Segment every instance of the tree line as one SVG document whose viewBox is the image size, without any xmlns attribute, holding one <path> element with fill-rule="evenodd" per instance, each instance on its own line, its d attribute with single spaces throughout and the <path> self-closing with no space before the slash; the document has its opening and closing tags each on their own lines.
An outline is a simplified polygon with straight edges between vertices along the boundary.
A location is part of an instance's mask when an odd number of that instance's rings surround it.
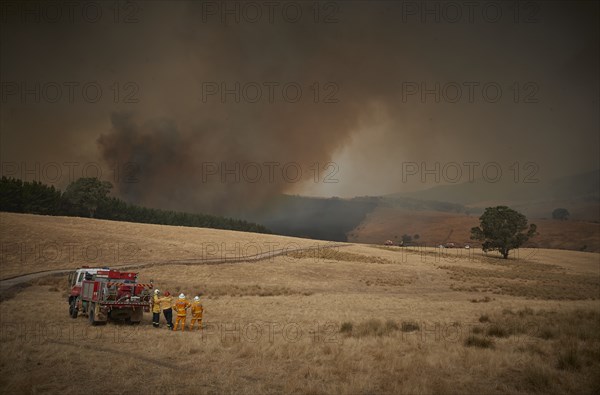
<svg viewBox="0 0 600 395">
<path fill-rule="evenodd" d="M 265 226 L 247 221 L 211 215 L 182 212 L 143 207 L 128 203 L 120 199 L 109 196 L 112 186 L 111 182 L 101 181 L 96 178 L 81 178 L 69 184 L 64 192 L 52 186 L 46 185 L 39 181 L 23 181 L 19 179 L 2 177 L 0 181 L 0 211 L 22 213 L 84 217 L 111 220 L 166 225 L 213 228 L 220 229 L 262 233 L 271 233 Z"/>
</svg>

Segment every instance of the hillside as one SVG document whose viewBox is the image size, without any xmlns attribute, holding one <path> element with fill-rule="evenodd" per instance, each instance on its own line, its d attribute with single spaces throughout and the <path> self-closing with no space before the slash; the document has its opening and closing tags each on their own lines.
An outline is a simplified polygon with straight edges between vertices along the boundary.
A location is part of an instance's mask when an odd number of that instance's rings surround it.
<svg viewBox="0 0 600 395">
<path fill-rule="evenodd" d="M 441 185 L 415 192 L 394 194 L 390 197 L 408 197 L 417 199 L 450 202 L 467 206 L 476 211 L 482 211 L 485 207 L 493 205 L 507 205 L 519 210 L 528 216 L 538 218 L 550 218 L 553 209 L 560 207 L 568 208 L 572 219 L 587 221 L 600 221 L 600 170 L 572 175 L 568 177 L 562 177 L 548 180 L 533 178 L 537 182 L 521 182 L 515 183 L 508 173 L 497 183 L 488 182 L 478 179 L 471 183 L 467 182 L 457 184 Z"/>
<path fill-rule="evenodd" d="M 470 228 L 479 225 L 478 215 L 467 215 L 463 213 L 455 213 L 425 210 L 405 210 L 387 206 L 380 206 L 368 214 L 365 220 L 348 234 L 348 242 L 381 244 L 386 240 L 399 240 L 402 234 L 419 235 L 419 243 L 428 246 L 436 246 L 444 242 L 466 243 L 473 244 L 470 240 Z M 538 226 L 538 235 L 530 240 L 529 247 L 578 250 L 600 252 L 600 224 L 596 223 L 570 220 L 566 221 L 560 221 L 548 219 L 529 219 Z"/>
<path fill-rule="evenodd" d="M 71 268 L 87 265 L 91 266 L 102 265 L 114 266 L 137 263 L 218 257 L 238 257 L 242 255 L 251 255 L 276 249 L 323 245 L 327 242 L 264 234 L 222 230 L 217 229 L 144 224 L 74 217 L 46 216 L 0 212 L 0 242 L 2 246 L 2 263 L 0 267 L 0 278 L 4 278 L 44 270 Z"/>
<path fill-rule="evenodd" d="M 354 228 L 365 218 L 366 214 L 374 209 L 379 203 L 380 197 L 369 197 L 348 199 L 332 198 L 319 198 L 300 196 L 280 195 L 272 199 L 267 207 L 259 211 L 249 213 L 245 212 L 235 213 L 236 217 L 263 224 L 276 234 L 314 239 L 336 241 L 346 241 L 346 233 Z"/>
</svg>

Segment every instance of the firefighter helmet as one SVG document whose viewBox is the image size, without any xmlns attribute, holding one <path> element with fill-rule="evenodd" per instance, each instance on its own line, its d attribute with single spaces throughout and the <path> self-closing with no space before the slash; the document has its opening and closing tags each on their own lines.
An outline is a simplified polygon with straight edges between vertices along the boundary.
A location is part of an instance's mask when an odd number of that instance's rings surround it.
<svg viewBox="0 0 600 395">
<path fill-rule="evenodd" d="M 179 296 L 179 299 L 185 299 L 185 296 L 182 292 Z"/>
<path fill-rule="evenodd" d="M 154 294 L 158 295 L 160 292 L 160 290 L 159 289 L 155 289 Z"/>
<path fill-rule="evenodd" d="M 194 301 L 198 302 L 200 299 L 200 297 L 199 296 L 195 296 L 194 299 Z"/>
</svg>

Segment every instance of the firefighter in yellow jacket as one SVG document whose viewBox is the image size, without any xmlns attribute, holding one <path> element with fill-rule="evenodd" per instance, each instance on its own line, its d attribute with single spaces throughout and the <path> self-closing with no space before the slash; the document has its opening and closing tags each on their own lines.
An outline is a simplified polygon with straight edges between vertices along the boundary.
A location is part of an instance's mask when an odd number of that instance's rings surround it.
<svg viewBox="0 0 600 395">
<path fill-rule="evenodd" d="M 192 317 L 190 326 L 190 330 L 193 330 L 194 326 L 197 321 L 198 325 L 198 330 L 202 329 L 202 323 L 203 307 L 199 296 L 196 296 L 191 304 L 191 309 Z"/>
<path fill-rule="evenodd" d="M 172 298 L 168 290 L 164 292 L 164 296 L 159 299 L 160 308 L 163 312 L 169 330 L 173 330 L 172 313 Z"/>
<path fill-rule="evenodd" d="M 174 330 L 177 330 L 179 324 L 181 324 L 181 330 L 184 331 L 186 320 L 187 310 L 191 305 L 182 292 L 178 299 L 175 303 L 174 309 L 177 315 Z"/>
<path fill-rule="evenodd" d="M 161 310 L 160 305 L 160 290 L 157 289 L 154 291 L 152 307 L 153 319 L 152 318 L 153 327 L 158 328 L 159 326 L 160 314 Z"/>
</svg>

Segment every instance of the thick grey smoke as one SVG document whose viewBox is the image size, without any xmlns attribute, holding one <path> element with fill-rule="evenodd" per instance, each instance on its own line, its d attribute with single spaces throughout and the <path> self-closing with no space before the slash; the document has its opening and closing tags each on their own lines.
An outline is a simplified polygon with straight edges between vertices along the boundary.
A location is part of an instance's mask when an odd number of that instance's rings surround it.
<svg viewBox="0 0 600 395">
<path fill-rule="evenodd" d="M 135 16 L 136 23 L 115 23 L 113 10 L 106 6 L 101 20 L 92 24 L 81 18 L 61 23 L 24 21 L 18 11 L 11 11 L 2 25 L 2 162 L 97 161 L 108 168 L 114 163 L 135 163 L 139 168 L 137 183 L 116 182 L 116 192 L 129 200 L 153 206 L 233 214 L 266 206 L 280 192 L 346 196 L 389 193 L 432 186 L 403 180 L 402 165 L 408 161 L 426 164 L 473 161 L 500 161 L 505 170 L 514 162 L 537 162 L 542 179 L 598 168 L 598 4 L 589 2 L 539 3 L 531 21 L 515 23 L 510 5 L 502 5 L 503 15 L 497 23 L 484 19 L 479 8 L 472 23 L 465 15 L 459 22 L 439 21 L 411 8 L 417 2 L 333 2 L 333 9 L 321 2 L 317 18 L 313 2 L 290 2 L 276 6 L 272 19 L 264 7 L 261 18 L 253 23 L 251 9 L 242 14 L 245 2 L 228 2 L 230 13 L 221 13 L 223 2 L 138 2 L 139 9 L 120 10 Z M 480 88 L 488 82 L 500 85 L 503 95 L 497 103 L 485 99 Z M 40 81 L 42 100 L 19 97 L 19 82 L 30 88 Z M 102 88 L 102 98 L 91 103 L 82 88 L 93 82 Z M 302 17 L 295 21 L 281 15 L 285 4 L 301 5 Z M 528 82 L 534 82 L 536 103 L 524 103 L 523 89 Z M 336 183 L 323 183 L 329 161 L 337 162 Z M 63 87 L 63 97 L 51 104 L 49 81 Z M 434 88 L 438 82 L 441 86 L 441 98 L 406 89 Z M 449 98 L 455 85 L 464 90 L 455 104 Z M 467 83 L 477 83 L 472 103 L 467 97 Z M 223 166 L 238 172 L 239 182 L 231 174 L 222 179 Z M 67 96 L 69 83 L 76 82 L 73 101 Z M 261 177 L 254 181 L 255 164 L 260 164 Z M 271 178 L 268 162 L 279 164 Z M 283 176 L 281 166 L 293 164 Z M 315 183 L 315 164 L 321 168 Z M 515 103 L 515 86 L 521 90 Z M 441 8 L 445 2 L 430 2 Z M 294 169 L 303 171 L 297 179 Z"/>
</svg>

